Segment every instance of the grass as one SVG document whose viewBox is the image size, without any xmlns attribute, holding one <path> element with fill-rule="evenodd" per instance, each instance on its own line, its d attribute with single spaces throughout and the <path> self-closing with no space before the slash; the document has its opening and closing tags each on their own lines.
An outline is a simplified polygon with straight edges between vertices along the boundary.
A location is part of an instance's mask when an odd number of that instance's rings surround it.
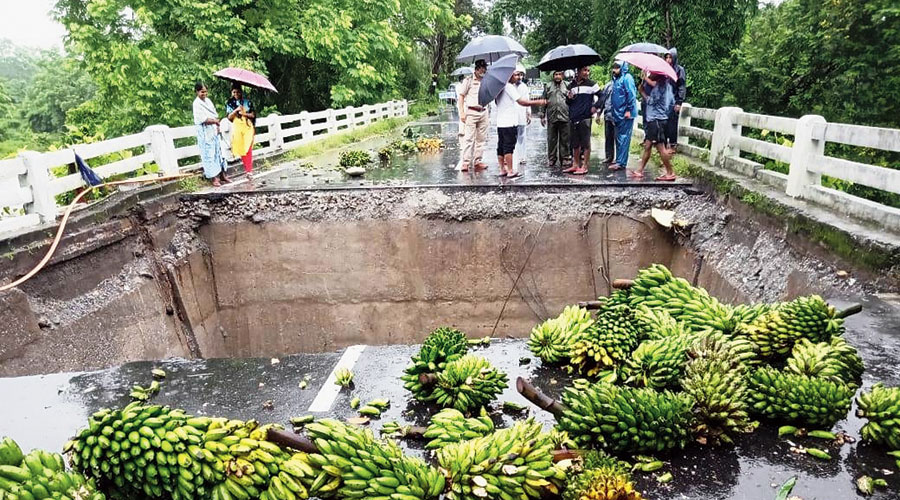
<svg viewBox="0 0 900 500">
<path fill-rule="evenodd" d="M 285 156 L 289 159 L 295 159 L 304 158 L 317 155 L 329 150 L 338 148 L 364 140 L 373 137 L 386 134 L 414 119 L 411 115 L 404 118 L 392 118 L 377 122 L 368 126 L 351 130 L 347 130 L 328 136 L 324 138 L 299 147 L 290 152 Z"/>
<path fill-rule="evenodd" d="M 199 190 L 203 187 L 203 183 L 200 179 L 200 175 L 194 175 L 194 176 L 183 178 L 178 181 L 178 186 L 181 191 L 190 193 L 195 192 Z"/>
</svg>

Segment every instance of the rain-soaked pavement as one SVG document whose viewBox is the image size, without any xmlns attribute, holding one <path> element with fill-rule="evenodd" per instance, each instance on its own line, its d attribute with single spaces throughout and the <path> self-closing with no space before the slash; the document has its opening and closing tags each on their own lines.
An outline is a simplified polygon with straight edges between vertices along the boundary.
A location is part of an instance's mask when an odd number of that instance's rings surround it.
<svg viewBox="0 0 900 500">
<path fill-rule="evenodd" d="M 525 163 L 519 166 L 523 175 L 513 179 L 500 178 L 496 155 L 497 135 L 495 125 L 490 126 L 484 154 L 484 161 L 488 166 L 487 170 L 475 172 L 461 172 L 457 168 L 460 157 L 460 142 L 455 112 L 446 110 L 440 114 L 409 124 L 408 128 L 416 134 L 441 137 L 446 147 L 440 152 L 396 155 L 386 164 L 372 164 L 363 177 L 350 177 L 337 168 L 339 151 L 354 149 L 376 151 L 392 141 L 402 137 L 402 132 L 370 138 L 337 150 L 329 151 L 312 157 L 278 163 L 271 170 L 258 173 L 253 183 L 242 179 L 217 191 L 277 190 L 385 186 L 513 186 L 554 185 L 576 186 L 621 185 L 683 186 L 691 184 L 688 179 L 679 179 L 674 182 L 661 182 L 653 180 L 662 173 L 652 163 L 647 167 L 643 181 L 628 177 L 625 171 L 609 171 L 603 161 L 605 156 L 603 139 L 594 135 L 589 173 L 585 175 L 564 174 L 561 167 L 549 167 L 547 159 L 547 130 L 537 118 L 528 126 L 525 147 Z M 632 154 L 629 164 L 629 169 L 637 169 L 640 159 Z M 300 166 L 309 161 L 316 167 L 311 169 Z M 595 131 L 602 130 L 599 125 L 594 124 Z"/>
<path fill-rule="evenodd" d="M 342 353 L 294 354 L 279 356 L 276 364 L 269 358 L 193 360 L 130 363 L 109 370 L 0 379 L 0 391 L 6 404 L 0 410 L 0 435 L 11 435 L 25 448 L 59 450 L 68 437 L 84 424 L 88 415 L 100 408 L 127 405 L 132 384 L 148 385 L 151 379 L 150 368 L 161 367 L 169 373 L 153 402 L 184 408 L 190 413 L 225 416 L 287 424 L 291 416 L 305 415 Z M 638 485 L 648 499 L 664 500 L 687 499 L 772 499 L 778 486 L 793 475 L 799 477 L 793 494 L 805 500 L 840 500 L 860 498 L 853 481 L 863 474 L 887 479 L 890 487 L 869 498 L 881 499 L 898 498 L 900 472 L 883 449 L 858 443 L 834 446 L 813 438 L 778 439 L 775 424 L 763 424 L 755 433 L 739 439 L 735 447 L 707 448 L 693 443 L 684 451 L 658 456 L 674 476 L 673 482 L 658 486 L 654 474 L 636 474 Z M 389 398 L 393 406 L 369 425 L 376 431 L 388 420 L 425 426 L 433 409 L 414 402 L 398 378 L 419 346 L 367 346 L 354 366 L 355 386 L 340 392 L 328 410 L 315 415 L 344 418 L 356 415 L 348 403 L 356 395 L 364 402 L 374 398 Z M 865 310 L 847 320 L 847 339 L 858 348 L 866 366 L 864 389 L 879 380 L 889 385 L 900 385 L 900 330 L 900 296 L 862 298 Z M 523 340 L 495 340 L 488 346 L 474 349 L 509 375 L 511 385 L 493 406 L 495 421 L 501 426 L 510 424 L 515 418 L 498 410 L 503 400 L 528 405 L 527 412 L 549 427 L 553 417 L 532 406 L 513 389 L 516 376 L 528 378 L 549 395 L 557 397 L 571 379 L 557 368 L 545 367 L 529 353 Z M 828 462 L 790 452 L 792 443 L 824 448 L 836 458 Z M 851 414 L 834 427 L 858 439 L 863 421 Z M 410 452 L 423 456 L 422 443 L 402 443 Z M 844 307 L 853 301 L 833 299 L 835 306 Z M 297 386 L 308 374 L 310 383 L 305 390 Z"/>
</svg>

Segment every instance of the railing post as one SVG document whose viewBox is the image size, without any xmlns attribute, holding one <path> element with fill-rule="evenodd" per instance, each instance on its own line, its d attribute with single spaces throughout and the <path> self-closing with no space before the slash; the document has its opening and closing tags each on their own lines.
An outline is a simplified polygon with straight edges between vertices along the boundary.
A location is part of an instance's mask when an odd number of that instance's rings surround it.
<svg viewBox="0 0 900 500">
<path fill-rule="evenodd" d="M 344 108 L 345 116 L 348 121 L 348 129 L 352 129 L 355 128 L 355 113 L 356 111 L 354 107 L 349 105 Z"/>
<path fill-rule="evenodd" d="M 401 106 L 400 115 L 398 116 L 405 117 L 408 115 L 408 101 L 404 99 L 404 100 L 401 101 Z"/>
<path fill-rule="evenodd" d="M 822 116 L 816 115 L 804 115 L 797 121 L 786 188 L 786 194 L 793 197 L 802 197 L 809 186 L 820 185 L 821 175 L 810 171 L 808 167 L 816 158 L 824 155 L 825 139 L 817 139 L 813 137 L 813 130 L 819 124 L 825 124 L 826 120 Z"/>
<path fill-rule="evenodd" d="M 682 103 L 678 118 L 678 125 L 677 144 L 690 145 L 690 138 L 682 132 L 682 129 L 691 126 L 691 118 L 690 114 L 691 104 L 684 102 L 686 103 Z"/>
<path fill-rule="evenodd" d="M 27 180 L 32 192 L 32 202 L 25 206 L 26 213 L 35 213 L 39 215 L 42 223 L 54 222 L 57 214 L 57 208 L 50 184 L 51 179 L 48 167 L 44 161 L 42 155 L 36 152 L 30 151 L 26 151 L 19 154 L 22 159 L 27 169 Z"/>
<path fill-rule="evenodd" d="M 336 112 L 333 108 L 328 110 L 327 124 L 328 134 L 334 134 L 337 130 Z"/>
<path fill-rule="evenodd" d="M 155 162 L 159 167 L 164 176 L 174 175 L 178 174 L 179 170 L 174 141 L 170 128 L 165 125 L 152 125 L 145 130 L 149 138 L 151 152 Z"/>
<path fill-rule="evenodd" d="M 727 156 L 736 156 L 739 152 L 729 145 L 732 137 L 740 136 L 742 132 L 741 126 L 736 123 L 736 115 L 743 112 L 742 108 L 732 107 L 723 107 L 716 111 L 713 133 L 710 149 L 709 161 L 711 165 L 724 165 L 724 158 Z"/>
<path fill-rule="evenodd" d="M 308 112 L 304 110 L 300 112 L 300 125 L 301 129 L 300 140 L 303 141 L 310 139 L 312 136 L 311 126 L 311 122 L 308 116 Z"/>
<path fill-rule="evenodd" d="M 269 133 L 271 134 L 271 138 L 268 144 L 275 150 L 279 150 L 283 149 L 284 143 L 284 138 L 282 134 L 281 123 L 281 116 L 277 114 L 273 113 L 267 116 L 270 122 L 268 128 Z"/>
</svg>

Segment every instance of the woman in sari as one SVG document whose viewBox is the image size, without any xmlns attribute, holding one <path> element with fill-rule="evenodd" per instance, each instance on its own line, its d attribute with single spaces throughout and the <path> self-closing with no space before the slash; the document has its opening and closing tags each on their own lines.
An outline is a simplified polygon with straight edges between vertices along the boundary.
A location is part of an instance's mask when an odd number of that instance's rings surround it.
<svg viewBox="0 0 900 500">
<path fill-rule="evenodd" d="M 213 186 L 219 187 L 222 182 L 227 183 L 231 182 L 225 174 L 227 165 L 223 156 L 220 143 L 219 120 L 215 106 L 207 96 L 208 92 L 207 88 L 202 82 L 195 85 L 196 98 L 193 103 L 193 113 L 194 121 L 197 131 L 197 141 L 200 154 L 204 177 L 211 181 Z"/>
<path fill-rule="evenodd" d="M 252 180 L 253 158 L 252 154 L 255 135 L 255 126 L 256 112 L 251 101 L 244 97 L 240 84 L 234 83 L 232 87 L 232 96 L 226 103 L 226 110 L 227 118 L 233 123 L 232 142 L 232 153 L 237 157 L 241 157 L 248 179 Z"/>
</svg>

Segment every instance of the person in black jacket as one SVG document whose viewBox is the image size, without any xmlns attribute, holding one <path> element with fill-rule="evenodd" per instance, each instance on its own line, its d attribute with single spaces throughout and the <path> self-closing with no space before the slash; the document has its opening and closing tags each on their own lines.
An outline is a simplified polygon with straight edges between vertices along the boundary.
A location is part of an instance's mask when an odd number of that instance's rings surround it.
<svg viewBox="0 0 900 500">
<path fill-rule="evenodd" d="M 596 113 L 596 103 L 602 90 L 594 81 L 589 78 L 590 68 L 586 66 L 578 69 L 575 79 L 568 85 L 567 101 L 569 105 L 569 117 L 571 125 L 570 139 L 572 147 L 573 165 L 562 172 L 578 175 L 585 175 L 588 171 L 591 146 L 591 126 L 592 118 Z"/>
<path fill-rule="evenodd" d="M 678 126 L 680 111 L 686 97 L 686 73 L 684 67 L 678 64 L 678 53 L 677 49 L 673 47 L 665 57 L 666 61 L 673 67 L 678 78 L 677 82 L 668 81 L 673 87 L 674 101 L 675 103 L 669 115 L 666 137 L 671 153 L 675 152 L 677 146 Z"/>
</svg>

